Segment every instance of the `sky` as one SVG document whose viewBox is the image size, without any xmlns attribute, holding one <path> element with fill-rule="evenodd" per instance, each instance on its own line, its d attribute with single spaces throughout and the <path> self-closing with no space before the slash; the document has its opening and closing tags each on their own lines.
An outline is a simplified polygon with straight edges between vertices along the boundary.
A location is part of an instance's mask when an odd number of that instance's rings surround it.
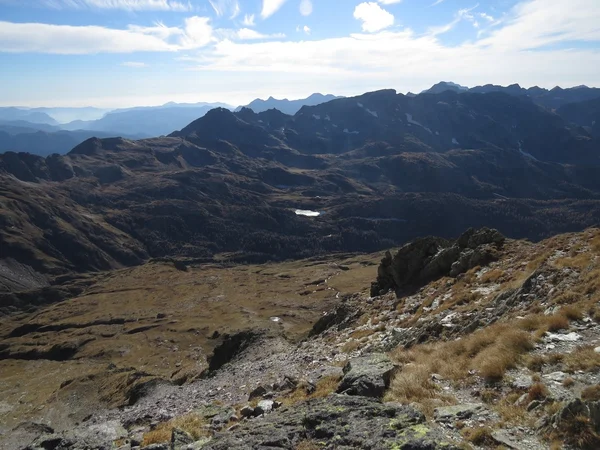
<svg viewBox="0 0 600 450">
<path fill-rule="evenodd" d="M 348 96 L 390 87 L 400 92 L 419 92 L 442 80 L 469 86 L 491 83 L 546 87 L 587 85 L 600 87 L 600 0 L 275 0 L 0 0 L 0 106 L 93 106 L 108 108 L 163 104 L 169 102 L 223 102 L 235 105 L 247 104 L 255 98 L 302 98 L 316 92 Z"/>
</svg>

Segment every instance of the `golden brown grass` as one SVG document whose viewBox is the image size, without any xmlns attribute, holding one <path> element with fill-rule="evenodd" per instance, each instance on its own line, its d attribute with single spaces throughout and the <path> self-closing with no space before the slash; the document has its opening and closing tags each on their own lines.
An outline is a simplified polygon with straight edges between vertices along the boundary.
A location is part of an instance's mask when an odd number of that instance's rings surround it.
<svg viewBox="0 0 600 450">
<path fill-rule="evenodd" d="M 157 444 L 170 442 L 171 438 L 172 430 L 176 428 L 189 433 L 196 441 L 202 437 L 209 436 L 209 432 L 204 427 L 206 424 L 204 418 L 196 414 L 189 414 L 183 416 L 177 417 L 167 422 L 159 424 L 155 429 L 145 434 L 142 442 L 142 446 L 147 446 L 153 444 Z"/>
<path fill-rule="evenodd" d="M 563 356 L 563 362 L 567 371 L 572 373 L 579 370 L 587 372 L 598 370 L 600 366 L 600 354 L 595 352 L 593 346 L 581 346 L 574 351 Z"/>
<path fill-rule="evenodd" d="M 581 320 L 583 317 L 583 312 L 581 308 L 577 305 L 572 304 L 570 305 L 564 306 L 560 309 L 559 314 L 567 318 L 568 320 L 573 321 Z"/>
<path fill-rule="evenodd" d="M 480 446 L 491 446 L 496 443 L 492 436 L 492 430 L 488 427 L 480 427 L 476 428 L 462 428 L 461 433 L 466 440 L 475 445 Z"/>
<path fill-rule="evenodd" d="M 596 384 L 596 385 L 586 387 L 582 392 L 581 395 L 582 400 L 591 401 L 600 401 L 600 384 Z"/>
<path fill-rule="evenodd" d="M 376 332 L 374 331 L 376 330 L 368 328 L 366 329 L 357 330 L 351 333 L 350 336 L 351 337 L 358 340 L 364 337 L 367 337 L 372 335 Z"/>
<path fill-rule="evenodd" d="M 341 379 L 339 376 L 326 376 L 317 381 L 314 391 L 310 394 L 305 385 L 299 385 L 292 393 L 287 396 L 278 399 L 285 405 L 293 405 L 307 400 L 326 397 L 336 391 Z"/>
<path fill-rule="evenodd" d="M 571 387 L 575 384 L 575 380 L 573 378 L 569 377 L 568 377 L 563 380 L 562 385 L 567 388 Z"/>
<path fill-rule="evenodd" d="M 528 392 L 528 402 L 545 399 L 549 394 L 547 387 L 543 384 L 538 382 L 538 383 L 533 384 L 530 388 Z"/>
<path fill-rule="evenodd" d="M 480 279 L 481 283 L 486 284 L 498 283 L 503 276 L 505 272 L 503 270 L 499 269 L 492 269 L 483 274 Z"/>
<path fill-rule="evenodd" d="M 570 268 L 582 270 L 590 265 L 592 259 L 592 255 L 588 252 L 584 252 L 586 251 L 568 257 L 560 258 L 554 261 L 554 266 L 560 268 Z"/>
<path fill-rule="evenodd" d="M 569 328 L 570 323 L 568 318 L 561 314 L 555 314 L 547 317 L 546 323 L 546 327 L 547 331 L 554 332 Z"/>
<path fill-rule="evenodd" d="M 355 351 L 361 347 L 361 343 L 358 340 L 352 339 L 348 341 L 341 347 L 342 352 L 346 353 L 350 353 L 354 351 Z"/>
</svg>

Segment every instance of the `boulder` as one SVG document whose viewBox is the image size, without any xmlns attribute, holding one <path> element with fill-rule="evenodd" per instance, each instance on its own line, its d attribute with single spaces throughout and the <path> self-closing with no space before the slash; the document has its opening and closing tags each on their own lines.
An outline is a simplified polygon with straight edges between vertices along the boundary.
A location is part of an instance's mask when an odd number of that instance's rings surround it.
<svg viewBox="0 0 600 450">
<path fill-rule="evenodd" d="M 372 398 L 334 394 L 325 398 L 312 400 L 281 408 L 277 414 L 270 414 L 260 420 L 240 423 L 234 430 L 218 433 L 201 448 L 205 450 L 236 450 L 273 448 L 291 450 L 296 449 L 301 442 L 319 442 L 324 450 L 347 449 L 357 449 L 387 450 L 391 448 L 401 450 L 458 450 L 458 448 L 445 437 L 441 430 L 426 423 L 424 415 L 410 406 L 393 403 L 384 403 Z"/>
<path fill-rule="evenodd" d="M 434 411 L 434 419 L 438 422 L 450 422 L 467 419 L 484 411 L 486 407 L 480 403 L 469 404 L 462 404 L 451 406 L 436 408 Z"/>
<path fill-rule="evenodd" d="M 368 397 L 382 397 L 385 391 L 389 386 L 391 379 L 396 367 L 392 362 L 385 354 L 377 353 L 353 359 L 346 364 L 343 370 L 344 376 L 336 392 Z"/>
<path fill-rule="evenodd" d="M 172 430 L 171 439 L 171 450 L 184 450 L 188 445 L 193 443 L 194 441 L 193 437 L 188 433 L 182 430 L 176 428 Z"/>
<path fill-rule="evenodd" d="M 501 246 L 506 238 L 496 230 L 484 228 L 478 230 L 470 229 L 453 242 L 438 237 L 427 237 L 418 239 L 400 248 L 394 256 L 388 251 L 379 266 L 377 280 L 371 285 L 371 296 L 377 296 L 392 290 L 399 294 L 403 289 L 419 287 L 435 279 L 445 276 L 455 277 L 479 265 L 483 266 L 494 260 L 496 256 L 496 248 Z"/>
<path fill-rule="evenodd" d="M 273 411 L 274 407 L 274 401 L 270 400 L 263 400 L 258 403 L 258 404 L 254 410 L 254 415 L 257 416 L 267 414 Z"/>
<path fill-rule="evenodd" d="M 241 416 L 246 418 L 253 417 L 255 414 L 254 409 L 252 406 L 248 405 L 245 405 L 240 411 Z"/>
</svg>

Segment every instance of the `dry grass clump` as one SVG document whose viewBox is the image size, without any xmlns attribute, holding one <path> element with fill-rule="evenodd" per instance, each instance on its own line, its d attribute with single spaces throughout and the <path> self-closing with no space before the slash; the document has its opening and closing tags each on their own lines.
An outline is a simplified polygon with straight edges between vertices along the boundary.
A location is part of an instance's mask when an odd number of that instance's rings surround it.
<svg viewBox="0 0 600 450">
<path fill-rule="evenodd" d="M 568 318 L 561 314 L 555 314 L 547 317 L 546 322 L 546 331 L 554 332 L 569 328 L 570 323 Z"/>
<path fill-rule="evenodd" d="M 596 384 L 596 385 L 586 387 L 582 392 L 581 395 L 582 400 L 589 401 L 600 401 L 600 384 Z"/>
<path fill-rule="evenodd" d="M 170 442 L 171 438 L 172 430 L 176 428 L 188 433 L 196 440 L 209 435 L 209 432 L 203 427 L 207 424 L 204 418 L 197 414 L 190 414 L 178 417 L 177 417 L 167 422 L 161 423 L 153 430 L 143 435 L 142 447 L 150 445 Z"/>
<path fill-rule="evenodd" d="M 480 279 L 481 283 L 486 284 L 490 284 L 497 283 L 503 276 L 505 272 L 503 270 L 499 269 L 492 269 L 483 274 Z"/>
<path fill-rule="evenodd" d="M 587 372 L 596 371 L 600 368 L 600 353 L 596 353 L 593 346 L 582 346 L 570 353 L 563 355 L 563 362 L 567 371 L 572 373 L 579 370 Z"/>
<path fill-rule="evenodd" d="M 562 385 L 567 388 L 571 387 L 575 384 L 575 380 L 573 378 L 569 377 L 568 377 L 563 380 Z"/>
<path fill-rule="evenodd" d="M 462 428 L 461 433 L 465 439 L 475 445 L 480 446 L 491 446 L 496 444 L 495 440 L 492 437 L 492 430 L 488 427 L 481 427 L 477 428 Z"/>
<path fill-rule="evenodd" d="M 375 333 L 375 329 L 368 328 L 366 329 L 357 330 L 351 333 L 350 336 L 351 337 L 358 340 L 359 339 L 373 335 Z"/>
<path fill-rule="evenodd" d="M 582 270 L 590 265 L 592 259 L 592 255 L 588 252 L 581 252 L 572 256 L 561 258 L 554 261 L 554 266 L 560 268 L 570 268 Z"/>
<path fill-rule="evenodd" d="M 600 269 L 594 269 L 587 273 L 583 280 L 584 292 L 589 295 L 591 295 L 600 292 Z"/>
<path fill-rule="evenodd" d="M 338 376 L 326 376 L 317 381 L 314 391 L 311 391 L 306 384 L 299 384 L 293 392 L 287 396 L 277 399 L 285 405 L 293 405 L 310 399 L 323 398 L 335 392 L 342 378 Z"/>
<path fill-rule="evenodd" d="M 547 387 L 543 384 L 538 382 L 538 383 L 533 384 L 530 388 L 528 392 L 528 402 L 545 399 L 549 394 Z"/>
<path fill-rule="evenodd" d="M 525 364 L 527 368 L 531 370 L 536 372 L 540 372 L 541 371 L 543 366 L 546 362 L 545 358 L 543 356 L 539 355 L 532 355 L 528 357 L 527 357 L 525 361 Z"/>
<path fill-rule="evenodd" d="M 502 379 L 506 370 L 517 365 L 524 354 L 534 347 L 529 333 L 505 324 L 496 324 L 478 331 L 460 340 L 416 346 L 409 351 L 398 349 L 391 354 L 396 361 L 405 364 L 402 371 L 398 372 L 392 382 L 388 395 L 389 400 L 420 403 L 424 399 L 431 399 L 440 396 L 436 385 L 431 379 L 431 374 L 437 373 L 446 379 L 459 383 L 469 382 L 469 370 L 475 370 L 488 381 L 497 381 Z"/>
<path fill-rule="evenodd" d="M 568 320 L 573 321 L 581 320 L 583 317 L 583 311 L 579 306 L 571 304 L 571 305 L 564 306 L 560 309 L 559 314 L 567 318 Z"/>
<path fill-rule="evenodd" d="M 563 305 L 573 304 L 578 303 L 586 299 L 582 294 L 572 291 L 567 291 L 559 294 L 552 299 L 553 303 Z"/>
<path fill-rule="evenodd" d="M 345 353 L 350 353 L 356 350 L 361 347 L 361 343 L 358 340 L 352 339 L 348 341 L 341 347 L 341 351 Z"/>
</svg>

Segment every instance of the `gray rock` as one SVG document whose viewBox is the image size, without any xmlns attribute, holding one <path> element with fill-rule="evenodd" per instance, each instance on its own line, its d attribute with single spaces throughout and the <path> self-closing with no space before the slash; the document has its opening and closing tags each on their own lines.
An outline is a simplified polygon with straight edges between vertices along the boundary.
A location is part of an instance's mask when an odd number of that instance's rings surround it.
<svg viewBox="0 0 600 450">
<path fill-rule="evenodd" d="M 255 415 L 254 412 L 254 408 L 249 405 L 245 405 L 240 411 L 240 414 L 244 417 L 249 418 L 247 417 L 252 417 Z"/>
<path fill-rule="evenodd" d="M 596 353 L 600 353 L 600 346 L 599 346 L 595 348 L 594 351 Z"/>
<path fill-rule="evenodd" d="M 262 386 L 259 386 L 253 390 L 249 395 L 248 401 L 249 399 L 249 401 L 253 400 L 257 398 L 262 398 L 268 392 L 266 388 Z"/>
<path fill-rule="evenodd" d="M 273 411 L 274 407 L 274 402 L 271 400 L 263 400 L 258 403 L 258 404 L 256 408 L 254 408 L 254 414 L 255 416 L 259 416 L 264 414 L 268 414 Z"/>
<path fill-rule="evenodd" d="M 277 414 L 271 414 L 258 421 L 240 423 L 238 428 L 229 432 L 217 433 L 213 439 L 204 446 L 202 450 L 244 450 L 274 448 L 289 450 L 295 449 L 300 442 L 306 440 L 319 442 L 324 450 L 346 450 L 355 449 L 388 450 L 392 448 L 406 450 L 458 450 L 458 448 L 446 439 L 440 430 L 426 424 L 423 414 L 408 406 L 390 403 L 384 404 L 371 398 L 333 394 L 327 398 L 311 400 L 287 407 L 282 407 Z"/>
<path fill-rule="evenodd" d="M 568 376 L 566 373 L 558 371 L 559 372 L 554 372 L 549 374 L 543 375 L 543 377 L 552 381 L 554 381 L 558 383 L 562 383 Z"/>
<path fill-rule="evenodd" d="M 452 406 L 442 407 L 434 409 L 434 419 L 439 422 L 448 422 L 467 419 L 472 417 L 485 411 L 485 406 L 479 402 L 475 404 L 463 404 Z"/>
<path fill-rule="evenodd" d="M 162 444 L 152 444 L 148 446 L 142 447 L 141 450 L 170 450 L 170 445 L 165 443 L 160 443 Z"/>
<path fill-rule="evenodd" d="M 539 407 L 544 403 L 538 400 L 532 400 L 527 406 L 526 410 L 529 412 L 530 412 L 539 408 Z"/>
<path fill-rule="evenodd" d="M 172 430 L 171 441 L 171 450 L 183 450 L 188 444 L 192 444 L 194 441 L 193 437 L 188 433 L 182 430 L 176 428 Z"/>
<path fill-rule="evenodd" d="M 343 370 L 344 376 L 337 390 L 338 393 L 345 393 L 351 395 L 356 395 L 370 397 L 382 397 L 385 391 L 389 386 L 391 379 L 396 367 L 385 354 L 374 353 L 374 354 L 353 359 L 346 364 Z"/>
<path fill-rule="evenodd" d="M 453 243 L 444 239 L 433 237 L 420 238 L 404 246 L 392 257 L 391 253 L 387 252 L 378 269 L 377 280 L 371 285 L 371 296 L 374 297 L 393 290 L 397 293 L 406 287 L 414 286 L 418 287 L 432 280 L 446 275 L 457 276 L 478 265 L 486 265 L 495 258 L 494 247 L 501 246 L 505 239 L 498 231 L 486 228 L 477 230 L 471 229 L 466 232 Z"/>
<path fill-rule="evenodd" d="M 491 435 L 492 439 L 497 443 L 509 449 L 519 450 L 524 447 L 520 447 L 518 443 L 515 442 L 513 437 L 505 430 L 494 430 Z"/>
</svg>

